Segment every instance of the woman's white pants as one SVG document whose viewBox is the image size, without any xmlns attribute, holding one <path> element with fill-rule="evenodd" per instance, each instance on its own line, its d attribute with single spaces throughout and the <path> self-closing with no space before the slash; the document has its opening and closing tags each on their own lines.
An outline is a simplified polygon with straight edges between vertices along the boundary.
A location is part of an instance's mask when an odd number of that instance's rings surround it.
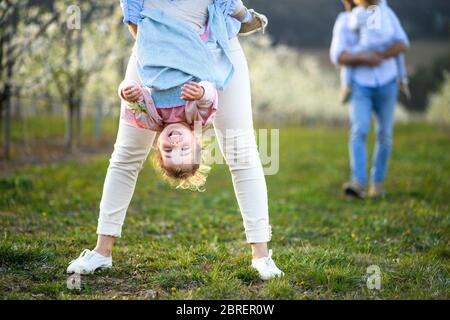
<svg viewBox="0 0 450 320">
<path fill-rule="evenodd" d="M 252 243 L 270 242 L 271 234 L 271 228 L 269 223 L 267 189 L 262 166 L 257 148 L 253 126 L 250 83 L 247 62 L 238 39 L 234 38 L 230 42 L 235 73 L 228 87 L 223 91 L 219 92 L 219 107 L 214 120 L 214 130 L 222 153 L 231 173 L 234 189 L 243 219 L 247 242 Z M 156 133 L 148 130 L 134 127 L 120 120 L 117 138 L 111 158 L 104 184 L 97 230 L 97 234 L 120 237 L 127 210 L 133 195 L 139 173 L 151 149 L 155 139 Z M 136 58 L 133 52 L 130 58 L 125 76 L 126 80 L 134 80 L 140 82 L 136 68 Z"/>
</svg>

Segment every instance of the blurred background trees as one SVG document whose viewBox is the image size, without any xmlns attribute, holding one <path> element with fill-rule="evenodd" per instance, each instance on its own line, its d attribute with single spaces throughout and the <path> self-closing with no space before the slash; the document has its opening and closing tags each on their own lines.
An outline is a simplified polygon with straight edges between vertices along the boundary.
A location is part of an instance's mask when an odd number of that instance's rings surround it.
<svg viewBox="0 0 450 320">
<path fill-rule="evenodd" d="M 412 100 L 401 99 L 402 104 L 410 111 L 422 113 L 426 111 L 429 97 L 442 86 L 444 79 L 444 72 L 450 70 L 449 24 L 450 14 L 450 1 L 446 0 L 412 1 L 408 0 L 388 0 L 389 4 L 399 17 L 408 34 L 412 40 L 412 48 L 407 62 L 411 77 L 411 90 L 414 96 Z M 280 1 L 246 0 L 247 7 L 254 7 L 267 15 L 270 21 L 269 30 L 274 44 L 286 44 L 297 49 L 301 52 L 305 48 L 316 48 L 315 53 L 321 54 L 324 59 L 329 58 L 323 53 L 323 49 L 328 47 L 331 41 L 333 24 L 337 15 L 343 8 L 340 0 L 286 0 Z"/>
<path fill-rule="evenodd" d="M 342 9 L 341 0 L 284 0 L 280 1 L 260 0 L 243 0 L 249 8 L 253 7 L 266 14 L 270 20 L 270 31 L 275 43 L 282 43 L 297 47 L 319 47 L 328 46 L 331 41 L 331 32 L 336 16 Z M 435 39 L 444 41 L 448 40 L 448 33 L 450 13 L 450 1 L 444 0 L 413 1 L 409 0 L 388 0 L 389 4 L 398 15 L 411 38 L 418 40 L 425 40 Z"/>
<path fill-rule="evenodd" d="M 64 136 L 64 145 L 67 150 L 75 152 L 80 144 L 82 137 L 82 119 L 92 115 L 96 116 L 95 132 L 98 138 L 101 134 L 102 117 L 113 110 L 113 102 L 117 103 L 115 96 L 116 86 L 124 73 L 126 61 L 131 50 L 132 43 L 121 21 L 121 12 L 118 1 L 80 1 L 76 2 L 65 0 L 0 0 L 0 58 L 1 64 L 0 103 L 2 158 L 11 158 L 11 145 L 16 140 L 20 140 L 28 144 L 35 136 L 44 137 L 47 130 L 50 135 Z M 49 126 L 54 118 L 65 119 L 65 126 L 58 125 L 59 133 Z M 42 119 L 39 133 L 34 132 L 37 118 Z"/>
<path fill-rule="evenodd" d="M 116 90 L 124 75 L 127 61 L 134 43 L 122 21 L 119 0 L 90 1 L 48 0 L 0 0 L 0 106 L 2 151 L 0 159 L 32 158 L 40 153 L 47 155 L 62 149 L 74 152 L 87 149 L 111 148 L 117 126 L 119 103 Z M 348 110 L 338 103 L 338 71 L 329 61 L 328 52 L 333 24 L 342 7 L 340 0 L 246 0 L 246 5 L 264 13 L 271 19 L 267 36 L 256 35 L 242 40 L 250 66 L 255 114 L 256 119 L 267 123 L 346 123 Z M 450 4 L 448 0 L 413 1 L 405 0 L 390 0 L 390 4 L 399 16 L 412 40 L 412 47 L 407 58 L 414 98 L 410 101 L 402 101 L 403 107 L 398 109 L 397 120 L 409 121 L 412 112 L 428 122 L 437 118 L 425 115 L 430 104 L 435 111 L 438 104 L 450 105 L 448 99 L 448 78 L 445 74 L 450 68 L 449 27 Z M 79 17 L 79 28 L 73 27 Z"/>
<path fill-rule="evenodd" d="M 23 61 L 25 55 L 30 52 L 30 48 L 33 42 L 44 34 L 47 29 L 55 20 L 56 15 L 51 2 L 44 1 L 8 0 L 2 0 L 0 4 L 0 19 L 1 23 L 0 36 L 0 117 L 3 128 L 3 153 L 6 158 L 10 157 L 11 134 L 11 119 L 12 97 L 15 93 L 19 96 L 23 83 L 14 83 L 13 78 L 18 65 Z"/>
<path fill-rule="evenodd" d="M 66 12 L 66 14 L 59 14 L 56 22 L 45 35 L 36 49 L 33 53 L 33 61 L 38 61 L 42 67 L 41 73 L 48 74 L 49 80 L 54 84 L 55 92 L 66 110 L 67 116 L 66 146 L 71 152 L 76 150 L 81 141 L 82 115 L 82 107 L 85 90 L 91 77 L 103 69 L 104 63 L 112 52 L 112 45 L 109 33 L 114 31 L 114 25 L 118 24 L 112 19 L 116 4 L 111 2 L 85 2 L 77 6 L 72 6 L 72 1 L 64 0 L 55 2 L 55 12 Z M 96 21 L 96 23 L 83 23 L 86 21 Z M 50 56 L 52 61 L 46 64 Z"/>
</svg>

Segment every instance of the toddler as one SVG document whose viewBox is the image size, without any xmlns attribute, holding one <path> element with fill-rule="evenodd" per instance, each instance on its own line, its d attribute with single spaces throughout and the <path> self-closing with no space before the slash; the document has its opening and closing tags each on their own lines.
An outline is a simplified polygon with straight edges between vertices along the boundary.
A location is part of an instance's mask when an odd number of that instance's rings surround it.
<svg viewBox="0 0 450 320">
<path fill-rule="evenodd" d="M 122 116 L 129 123 L 141 128 L 159 132 L 154 160 L 154 164 L 171 184 L 181 188 L 200 191 L 205 183 L 209 167 L 201 163 L 201 153 L 202 147 L 198 132 L 212 123 L 218 104 L 217 91 L 212 83 L 205 81 L 196 82 L 191 81 L 177 88 L 180 92 L 181 98 L 185 103 L 177 106 L 167 107 L 156 105 L 150 89 L 133 82 L 123 81 L 119 87 L 119 94 L 125 106 Z"/>
<path fill-rule="evenodd" d="M 227 17 L 232 17 L 241 22 L 241 33 L 248 34 L 264 28 L 267 24 L 266 18 L 246 8 L 240 0 L 227 1 L 217 0 L 208 6 L 208 20 L 200 33 L 187 27 L 178 18 L 183 13 L 182 9 L 171 16 L 165 15 L 157 8 L 145 8 L 141 13 L 136 42 L 136 52 L 138 60 L 138 72 L 143 84 L 125 81 L 119 86 L 119 95 L 124 103 L 122 116 L 128 123 L 141 128 L 159 132 L 154 159 L 154 163 L 166 180 L 180 188 L 201 191 L 206 179 L 209 167 L 203 164 L 201 154 L 202 146 L 198 133 L 212 122 L 218 106 L 217 88 L 223 89 L 231 78 L 234 70 L 230 58 L 227 33 Z"/>
</svg>

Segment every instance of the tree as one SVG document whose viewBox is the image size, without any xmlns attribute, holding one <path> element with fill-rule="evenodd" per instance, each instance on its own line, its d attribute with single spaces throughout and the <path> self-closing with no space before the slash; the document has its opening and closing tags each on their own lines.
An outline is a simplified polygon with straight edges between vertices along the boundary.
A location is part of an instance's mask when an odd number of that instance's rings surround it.
<svg viewBox="0 0 450 320">
<path fill-rule="evenodd" d="M 46 30 L 56 19 L 55 15 L 49 14 L 52 10 L 53 5 L 53 1 L 43 1 L 39 2 L 31 0 L 3 0 L 0 4 L 0 121 L 3 127 L 3 154 L 6 159 L 10 159 L 11 139 L 11 101 L 13 94 L 13 78 L 14 72 L 23 57 L 29 50 L 31 43 L 43 35 Z M 19 35 L 18 31 L 19 29 L 23 30 Z"/>
<path fill-rule="evenodd" d="M 105 60 L 111 53 L 111 44 L 108 44 L 108 32 L 111 24 L 117 24 L 119 20 L 112 19 L 113 13 L 118 7 L 117 3 L 84 1 L 75 6 L 70 1 L 65 0 L 56 2 L 55 9 L 59 13 L 57 23 L 46 34 L 36 58 L 44 67 L 44 73 L 50 74 L 51 80 L 55 86 L 58 94 L 63 102 L 67 111 L 66 144 L 69 151 L 76 151 L 81 142 L 82 116 L 82 106 L 83 94 L 90 77 L 101 70 Z M 43 63 L 51 56 L 49 63 Z"/>
</svg>

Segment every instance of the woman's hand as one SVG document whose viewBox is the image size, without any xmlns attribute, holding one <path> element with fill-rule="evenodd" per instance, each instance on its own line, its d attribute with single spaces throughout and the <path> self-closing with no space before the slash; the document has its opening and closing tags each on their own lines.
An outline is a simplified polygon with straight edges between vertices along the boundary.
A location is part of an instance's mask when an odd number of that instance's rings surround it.
<svg viewBox="0 0 450 320">
<path fill-rule="evenodd" d="M 381 64 L 383 62 L 384 58 L 382 53 L 378 52 L 364 52 L 359 54 L 359 58 L 362 64 L 369 66 L 377 66 Z"/>
<path fill-rule="evenodd" d="M 384 58 L 382 53 L 376 52 L 364 52 L 356 54 L 352 54 L 346 51 L 341 54 L 339 58 L 339 62 L 341 65 L 358 66 L 362 65 L 371 66 L 378 66 L 383 62 Z"/>
<path fill-rule="evenodd" d="M 137 25 L 130 22 L 129 24 L 128 22 L 128 28 L 134 39 L 136 39 L 137 35 L 137 31 L 138 29 Z"/>
<path fill-rule="evenodd" d="M 142 95 L 142 88 L 139 86 L 135 85 L 131 85 L 122 89 L 122 95 L 124 99 L 128 102 L 132 103 L 138 101 L 138 100 Z"/>
<path fill-rule="evenodd" d="M 187 101 L 194 101 L 202 99 L 204 95 L 204 88 L 196 82 L 190 81 L 189 83 L 182 86 L 182 90 L 181 99 Z"/>
</svg>

